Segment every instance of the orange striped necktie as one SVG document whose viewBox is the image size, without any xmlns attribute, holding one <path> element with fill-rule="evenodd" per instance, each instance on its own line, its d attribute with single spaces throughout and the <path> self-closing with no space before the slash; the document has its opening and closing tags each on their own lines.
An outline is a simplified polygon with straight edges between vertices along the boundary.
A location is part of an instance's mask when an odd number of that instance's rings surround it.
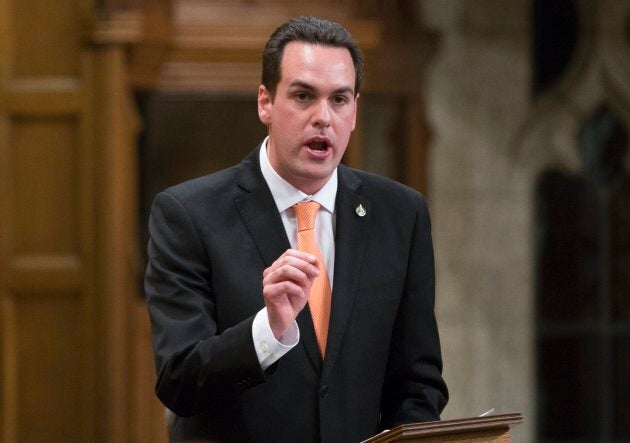
<svg viewBox="0 0 630 443">
<path fill-rule="evenodd" d="M 317 278 L 315 279 L 311 288 L 308 300 L 310 310 L 321 355 L 324 356 L 325 352 L 328 330 L 330 316 L 331 298 L 331 290 L 330 285 L 322 255 L 315 238 L 314 228 L 316 219 L 320 204 L 314 201 L 296 203 L 294 206 L 296 212 L 298 228 L 297 239 L 298 249 L 318 257 L 320 272 Z"/>
</svg>

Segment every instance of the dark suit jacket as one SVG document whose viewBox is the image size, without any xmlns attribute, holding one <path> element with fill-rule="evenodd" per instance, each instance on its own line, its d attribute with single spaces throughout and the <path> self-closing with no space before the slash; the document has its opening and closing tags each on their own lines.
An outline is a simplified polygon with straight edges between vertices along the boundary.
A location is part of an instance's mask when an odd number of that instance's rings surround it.
<svg viewBox="0 0 630 443">
<path fill-rule="evenodd" d="M 150 219 L 149 261 L 145 283 L 158 378 L 155 391 L 164 404 L 178 415 L 172 428 L 175 440 L 204 437 L 213 441 L 328 442 L 355 442 L 404 422 L 437 420 L 449 396 L 441 374 L 442 363 L 434 309 L 434 267 L 429 215 L 421 194 L 390 180 L 339 165 L 336 207 L 336 254 L 330 326 L 325 359 L 320 358 L 308 307 L 298 316 L 300 343 L 266 371 L 261 370 L 253 344 L 251 328 L 254 315 L 263 307 L 262 272 L 290 246 L 271 193 L 260 171 L 257 148 L 238 166 L 170 188 L 156 196 Z M 361 218 L 355 210 L 360 203 L 367 212 Z"/>
</svg>

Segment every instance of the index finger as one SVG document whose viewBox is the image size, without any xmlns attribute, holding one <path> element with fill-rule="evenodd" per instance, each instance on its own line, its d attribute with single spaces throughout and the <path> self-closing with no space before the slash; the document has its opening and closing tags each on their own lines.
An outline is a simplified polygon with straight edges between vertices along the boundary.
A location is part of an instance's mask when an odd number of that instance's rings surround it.
<svg viewBox="0 0 630 443">
<path fill-rule="evenodd" d="M 289 249 L 284 252 L 282 256 L 290 256 L 295 257 L 308 262 L 312 264 L 317 265 L 317 258 L 315 255 L 302 251 L 295 249 Z"/>
<path fill-rule="evenodd" d="M 317 256 L 293 249 L 289 249 L 274 261 L 272 265 L 263 271 L 263 277 L 265 278 L 270 274 L 286 266 L 292 266 L 310 275 L 316 276 L 319 272 L 319 265 Z"/>
</svg>

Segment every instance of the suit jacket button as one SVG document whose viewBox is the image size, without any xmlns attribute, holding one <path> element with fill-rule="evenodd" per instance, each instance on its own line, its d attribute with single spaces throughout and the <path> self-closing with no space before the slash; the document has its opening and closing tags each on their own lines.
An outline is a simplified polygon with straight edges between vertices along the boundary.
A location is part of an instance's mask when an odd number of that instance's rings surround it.
<svg viewBox="0 0 630 443">
<path fill-rule="evenodd" d="M 327 385 L 322 385 L 320 388 L 320 397 L 323 398 L 327 397 L 329 393 L 329 390 Z"/>
</svg>

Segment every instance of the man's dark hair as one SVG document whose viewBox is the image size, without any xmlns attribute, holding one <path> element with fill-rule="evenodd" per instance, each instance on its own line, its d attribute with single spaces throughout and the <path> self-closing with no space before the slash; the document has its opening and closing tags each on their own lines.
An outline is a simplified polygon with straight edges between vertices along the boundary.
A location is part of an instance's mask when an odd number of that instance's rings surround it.
<svg viewBox="0 0 630 443">
<path fill-rule="evenodd" d="M 267 42 L 263 52 L 262 75 L 262 83 L 269 92 L 274 96 L 281 77 L 281 65 L 284 48 L 289 42 L 295 41 L 334 47 L 347 48 L 353 61 L 355 72 L 355 82 L 354 93 L 358 94 L 363 74 L 363 54 L 349 32 L 339 23 L 314 17 L 297 17 L 289 20 L 276 29 Z"/>
</svg>

